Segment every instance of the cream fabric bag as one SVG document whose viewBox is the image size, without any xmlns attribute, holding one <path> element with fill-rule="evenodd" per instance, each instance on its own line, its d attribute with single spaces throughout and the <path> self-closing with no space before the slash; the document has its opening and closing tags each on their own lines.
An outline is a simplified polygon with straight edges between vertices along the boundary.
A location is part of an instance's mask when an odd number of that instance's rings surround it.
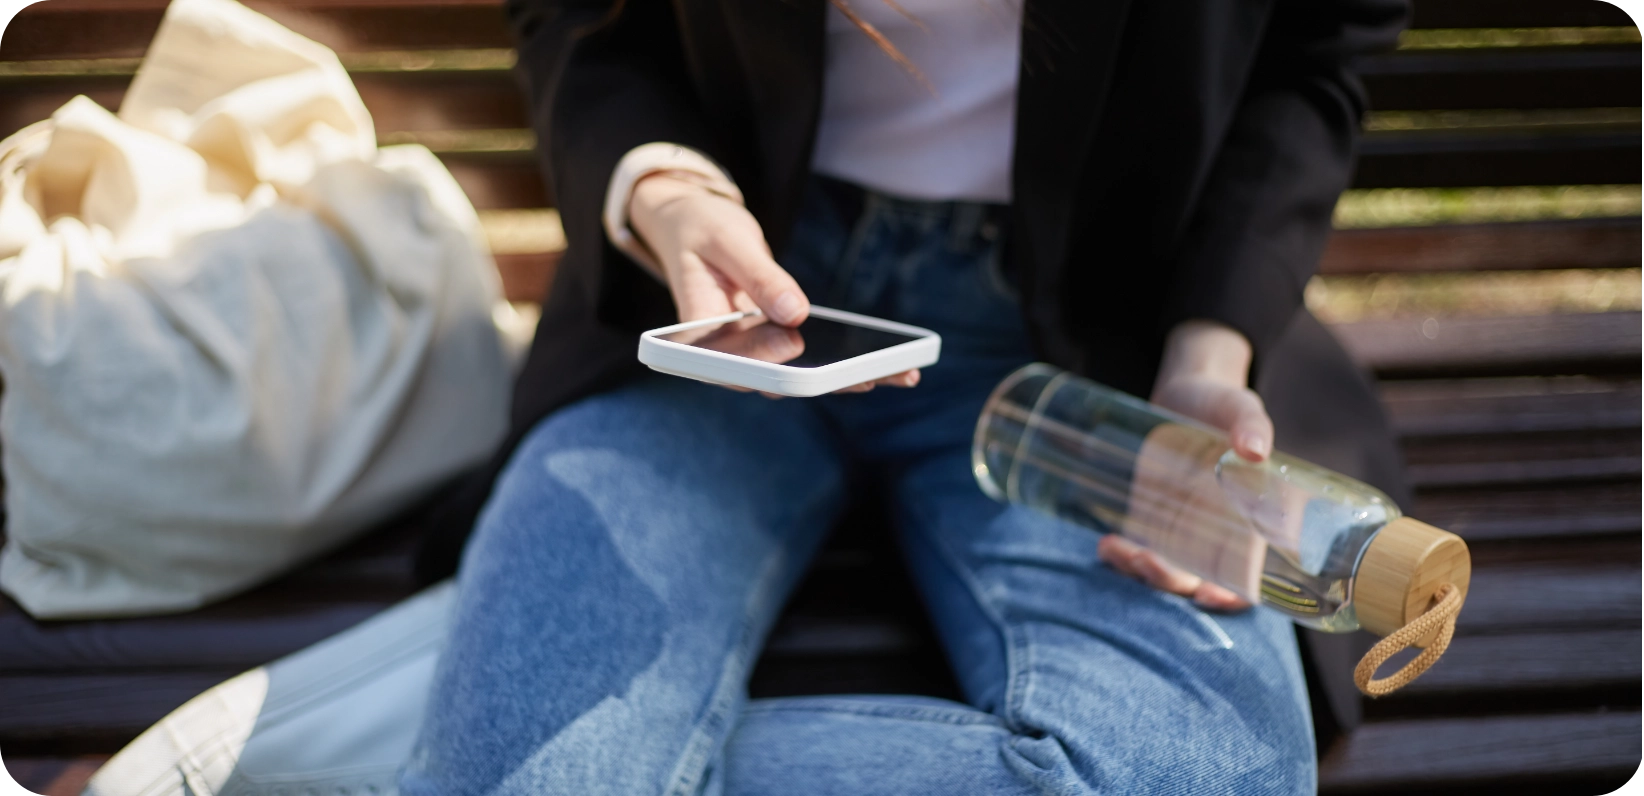
<svg viewBox="0 0 1644 796">
<path fill-rule="evenodd" d="M 0 431 L 8 513 L 7 544 L 0 556 L 0 586 L 36 617 L 63 618 L 181 611 L 241 591 L 328 549 L 489 453 L 504 433 L 510 380 L 509 351 L 494 322 L 501 290 L 474 211 L 439 160 L 421 146 L 377 149 L 371 120 L 334 53 L 229 0 L 175 0 L 116 116 L 83 97 L 0 144 Z"/>
</svg>

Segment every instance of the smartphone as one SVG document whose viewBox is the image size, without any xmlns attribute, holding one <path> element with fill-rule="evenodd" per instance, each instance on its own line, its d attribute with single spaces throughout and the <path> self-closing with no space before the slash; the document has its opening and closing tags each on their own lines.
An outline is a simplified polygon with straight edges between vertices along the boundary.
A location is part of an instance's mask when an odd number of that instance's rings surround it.
<svg viewBox="0 0 1644 796">
<path fill-rule="evenodd" d="M 645 332 L 640 339 L 638 359 L 654 370 L 706 382 L 736 386 L 792 397 L 810 397 L 937 363 L 940 352 L 940 336 L 931 330 L 822 307 L 812 307 L 809 318 L 796 328 L 780 327 L 755 310 L 669 326 Z"/>
</svg>

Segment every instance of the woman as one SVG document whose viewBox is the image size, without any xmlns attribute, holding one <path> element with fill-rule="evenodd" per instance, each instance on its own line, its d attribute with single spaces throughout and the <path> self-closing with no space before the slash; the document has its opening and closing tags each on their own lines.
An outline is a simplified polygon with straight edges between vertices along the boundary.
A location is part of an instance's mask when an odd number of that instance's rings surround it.
<svg viewBox="0 0 1644 796">
<path fill-rule="evenodd" d="M 1291 626 L 1110 536 L 1101 542 L 1102 567 L 1088 532 L 987 500 L 968 472 L 969 431 L 990 387 L 1019 364 L 1045 359 L 1227 429 L 1240 455 L 1259 460 L 1271 450 L 1275 427 L 1250 384 L 1256 367 L 1290 450 L 1386 485 L 1397 464 L 1364 381 L 1300 303 L 1347 178 L 1364 99 L 1347 59 L 1391 40 L 1405 13 L 1400 0 L 1104 0 L 834 0 L 520 1 L 509 4 L 523 71 L 569 243 L 516 397 L 514 442 L 462 559 L 460 612 L 405 789 L 409 794 L 560 793 L 1293 793 L 1313 790 L 1314 757 L 1306 694 Z M 889 486 L 899 540 L 955 670 L 967 704 L 912 697 L 811 698 L 746 703 L 743 683 L 766 630 L 844 501 L 846 481 L 864 474 Z M 784 326 L 800 323 L 812 302 L 933 328 L 944 336 L 942 362 L 870 392 L 782 402 L 643 372 L 633 358 L 638 332 L 755 305 Z"/>
</svg>

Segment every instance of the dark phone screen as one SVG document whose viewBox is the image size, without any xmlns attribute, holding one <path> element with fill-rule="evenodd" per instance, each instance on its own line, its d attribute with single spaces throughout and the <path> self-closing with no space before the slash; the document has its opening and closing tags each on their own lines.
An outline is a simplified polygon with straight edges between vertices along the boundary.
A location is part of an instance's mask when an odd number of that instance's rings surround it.
<svg viewBox="0 0 1644 796">
<path fill-rule="evenodd" d="M 658 336 L 669 341 L 794 367 L 813 368 L 824 366 L 919 339 L 917 336 L 864 327 L 813 316 L 795 329 L 774 325 L 761 315 L 736 321 Z M 792 357 L 794 332 L 804 347 L 802 353 Z"/>
</svg>

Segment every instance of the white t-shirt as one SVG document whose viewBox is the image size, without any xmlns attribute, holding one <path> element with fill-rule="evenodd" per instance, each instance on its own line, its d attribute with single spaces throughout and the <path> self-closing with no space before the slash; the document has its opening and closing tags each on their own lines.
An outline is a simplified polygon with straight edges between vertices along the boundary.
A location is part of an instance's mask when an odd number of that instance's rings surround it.
<svg viewBox="0 0 1644 796">
<path fill-rule="evenodd" d="M 901 0 L 900 4 L 924 26 L 905 17 L 882 0 L 847 0 L 851 9 L 885 35 L 930 82 L 928 87 L 830 4 L 827 14 L 827 49 L 822 111 L 812 163 L 812 171 L 852 182 L 886 194 L 915 199 L 1009 202 L 1023 0 Z"/>
<path fill-rule="evenodd" d="M 882 0 L 847 0 L 853 10 L 888 37 L 931 83 L 929 88 L 830 4 L 827 21 L 827 48 L 822 115 L 811 167 L 814 171 L 894 196 L 927 200 L 967 200 L 1009 204 L 1023 0 L 899 0 L 920 23 L 912 22 Z M 740 202 L 743 197 L 732 180 L 700 152 L 675 144 L 655 141 L 632 149 L 615 167 L 608 186 L 602 220 L 610 243 L 636 261 L 660 274 L 660 266 L 628 226 L 627 207 L 634 184 L 649 173 L 671 171 L 697 175 L 706 189 Z"/>
</svg>

